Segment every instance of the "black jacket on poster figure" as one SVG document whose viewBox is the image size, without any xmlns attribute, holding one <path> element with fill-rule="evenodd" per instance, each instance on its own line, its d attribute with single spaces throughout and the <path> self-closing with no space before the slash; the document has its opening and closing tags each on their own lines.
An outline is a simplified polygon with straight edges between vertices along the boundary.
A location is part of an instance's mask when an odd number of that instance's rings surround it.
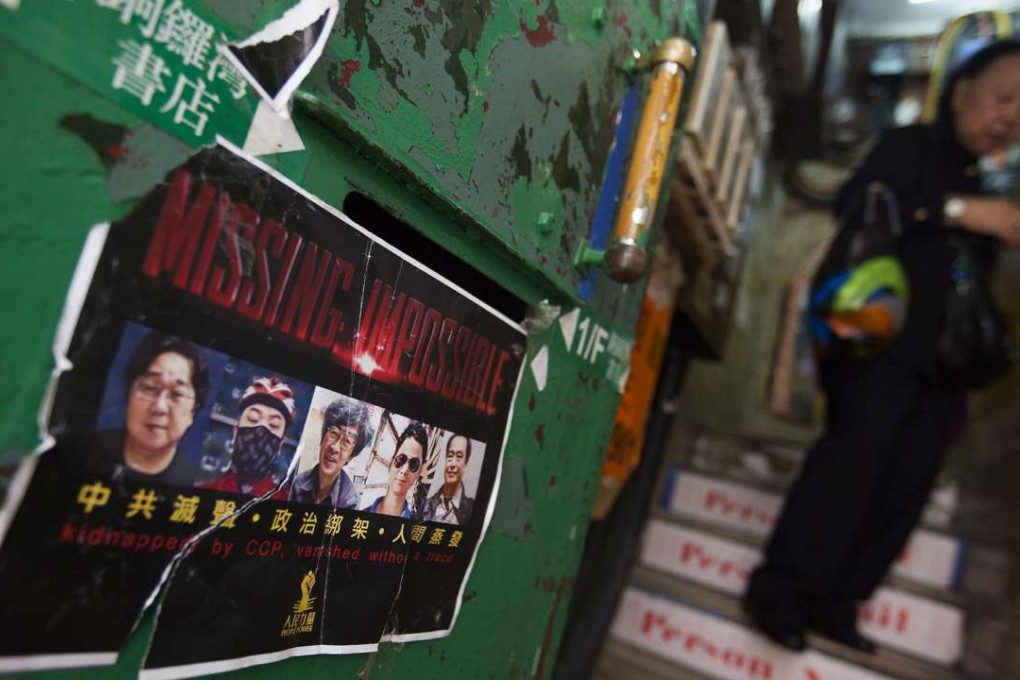
<svg viewBox="0 0 1020 680">
<path fill-rule="evenodd" d="M 945 198 L 951 194 L 979 194 L 981 189 L 977 160 L 957 143 L 948 122 L 939 122 L 932 125 L 915 125 L 891 130 L 885 133 L 849 182 L 842 187 L 835 202 L 835 212 L 849 228 L 861 222 L 865 193 L 869 184 L 877 181 L 886 185 L 897 199 L 903 231 L 898 254 L 907 275 L 910 288 L 906 323 L 885 354 L 889 361 L 931 376 L 937 372 L 936 352 L 938 336 L 944 321 L 946 299 L 949 292 L 952 252 L 949 243 L 949 235 L 963 236 L 974 241 L 986 272 L 991 270 L 997 248 L 996 239 L 947 228 L 942 225 L 942 209 Z"/>
</svg>

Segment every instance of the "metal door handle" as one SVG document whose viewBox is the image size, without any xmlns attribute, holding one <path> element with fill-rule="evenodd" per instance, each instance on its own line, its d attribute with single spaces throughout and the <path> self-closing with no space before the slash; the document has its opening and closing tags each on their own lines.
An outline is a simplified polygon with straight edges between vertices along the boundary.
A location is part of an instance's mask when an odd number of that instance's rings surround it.
<svg viewBox="0 0 1020 680">
<path fill-rule="evenodd" d="M 664 41 L 655 51 L 652 58 L 653 69 L 650 89 L 642 115 L 613 233 L 604 260 L 609 276 L 618 282 L 627 283 L 639 280 L 647 272 L 650 259 L 646 248 L 648 231 L 653 222 L 659 195 L 666 173 L 668 157 L 678 114 L 684 82 L 694 63 L 695 49 L 689 41 L 677 36 Z"/>
</svg>

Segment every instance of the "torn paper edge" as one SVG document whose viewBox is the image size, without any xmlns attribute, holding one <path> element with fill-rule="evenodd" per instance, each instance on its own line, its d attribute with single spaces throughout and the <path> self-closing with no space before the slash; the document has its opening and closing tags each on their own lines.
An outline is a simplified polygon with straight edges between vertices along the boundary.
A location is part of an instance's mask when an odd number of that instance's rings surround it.
<svg viewBox="0 0 1020 680">
<path fill-rule="evenodd" d="M 146 644 L 146 648 L 142 663 L 148 656 L 158 625 L 158 621 L 162 608 L 162 601 L 156 602 L 165 585 L 171 580 L 182 562 L 191 555 L 195 547 L 210 534 L 216 531 L 226 523 L 239 518 L 252 508 L 270 499 L 291 479 L 298 465 L 298 457 L 296 454 L 292 459 L 287 472 L 281 481 L 273 488 L 261 496 L 251 498 L 233 513 L 225 517 L 194 535 L 174 554 L 161 575 L 160 579 L 144 603 L 133 625 L 128 637 L 135 633 L 146 611 L 155 604 L 153 627 Z M 185 666 L 177 666 L 147 671 L 139 668 L 139 678 L 144 677 L 147 672 L 162 673 L 166 671 L 180 671 L 185 675 L 170 675 L 165 677 L 190 677 L 215 672 L 216 670 L 184 671 L 192 666 L 203 666 L 208 665 L 204 663 Z"/>
<path fill-rule="evenodd" d="M 536 386 L 539 392 L 543 392 L 547 386 L 549 362 L 549 354 L 547 345 L 543 345 L 535 354 L 528 364 L 535 380 Z"/>
<path fill-rule="evenodd" d="M 56 441 L 49 431 L 53 402 L 62 373 L 74 369 L 67 354 L 78 325 L 82 308 L 91 289 L 92 282 L 112 225 L 107 222 L 92 226 L 87 236 L 70 282 L 52 346 L 54 367 L 37 416 L 40 442 L 29 457 L 22 462 L 14 476 L 3 506 L 0 510 L 0 546 L 4 540 L 27 490 L 41 455 L 53 447 Z M 0 657 L 0 671 L 57 669 L 78 666 L 101 666 L 116 663 L 119 652 L 27 655 L 18 657 Z M 238 511 L 195 535 L 174 554 L 142 606 L 126 638 L 134 634 L 146 612 L 156 599 L 180 562 L 200 540 L 226 522 L 241 515 L 251 507 L 269 497 L 284 485 L 296 466 L 294 459 L 286 476 L 276 488 L 261 497 L 249 499 Z"/>
<path fill-rule="evenodd" d="M 172 578 L 180 563 L 192 553 L 194 548 L 207 536 L 214 532 L 227 523 L 239 518 L 252 508 L 270 499 L 284 487 L 292 478 L 298 466 L 298 456 L 294 455 L 283 478 L 275 487 L 260 496 L 250 498 L 242 504 L 240 508 L 199 532 L 195 534 L 172 556 L 159 581 L 145 602 L 132 630 L 133 633 L 145 612 L 156 600 L 165 583 Z M 161 602 L 155 612 L 157 619 L 161 608 Z M 149 647 L 153 639 L 150 635 Z M 146 657 L 149 652 L 147 646 Z"/>
<path fill-rule="evenodd" d="M 36 655 L 20 657 L 6 657 L 0 658 L 0 672 L 6 673 L 85 667 L 107 666 L 115 664 L 119 653 L 113 652 L 111 653 L 83 653 L 40 655 Z"/>
<path fill-rule="evenodd" d="M 294 123 L 292 118 L 273 109 L 265 99 L 259 101 L 256 111 L 253 117 L 244 141 L 243 150 L 254 156 L 259 156 L 300 151 L 306 148 Z"/>
<path fill-rule="evenodd" d="M 52 347 L 54 366 L 38 413 L 39 443 L 30 455 L 22 461 L 12 481 L 0 512 L 0 547 L 5 540 L 12 521 L 24 497 L 41 455 L 53 447 L 56 441 L 49 432 L 49 423 L 56 391 L 62 373 L 74 367 L 66 356 L 109 232 L 110 223 L 101 223 L 92 227 L 87 236 L 70 282 Z M 0 672 L 69 668 L 77 666 L 105 666 L 117 663 L 118 651 L 106 652 L 12 656 L 0 658 Z"/>
<path fill-rule="evenodd" d="M 270 104 L 273 109 L 284 116 L 289 116 L 287 106 L 294 92 L 321 56 L 339 11 L 339 0 L 303 0 L 291 7 L 279 18 L 272 21 L 261 30 L 241 41 L 230 44 L 242 48 L 278 40 L 305 28 L 314 23 L 326 13 L 327 17 L 322 31 L 312 48 L 305 58 L 291 74 L 275 97 L 269 95 L 260 83 L 224 44 L 217 46 L 221 53 L 245 78 L 262 99 Z"/>
<path fill-rule="evenodd" d="M 0 0 L 0 4 L 9 9 L 15 11 L 20 8 L 21 0 Z"/>
<path fill-rule="evenodd" d="M 0 512 L 0 546 L 2 546 L 13 518 L 22 501 L 37 464 L 40 455 L 54 446 L 55 440 L 49 431 L 49 423 L 57 387 L 61 374 L 74 367 L 66 356 L 109 232 L 110 222 L 93 225 L 87 236 L 70 282 L 52 346 L 54 365 L 37 417 L 39 432 L 39 443 L 30 455 L 22 461 L 12 481 Z"/>
<path fill-rule="evenodd" d="M 311 645 L 275 652 L 234 658 L 228 661 L 207 662 L 187 665 L 140 671 L 139 680 L 174 680 L 230 671 L 281 661 L 291 658 L 324 654 L 336 655 L 341 654 L 362 654 L 377 651 L 378 644 L 366 645 Z"/>
<path fill-rule="evenodd" d="M 39 443 L 30 455 L 21 462 L 13 478 L 3 505 L 0 509 L 0 545 L 1 547 L 29 486 L 41 455 L 55 446 L 55 438 L 48 432 L 55 394 L 63 373 L 74 369 L 67 355 L 79 323 L 82 308 L 88 295 L 112 225 L 108 222 L 95 225 L 89 231 L 71 279 L 52 345 L 54 365 L 37 417 L 39 432 Z M 117 662 L 119 651 L 108 652 L 28 655 L 0 657 L 0 672 L 55 669 L 111 665 Z M 203 538 L 226 522 L 241 515 L 254 505 L 268 498 L 286 483 L 297 464 L 296 458 L 291 463 L 287 474 L 278 486 L 263 496 L 250 499 L 234 513 L 195 535 L 174 554 L 138 612 L 126 639 L 136 632 L 146 612 L 153 604 L 179 564 Z"/>
</svg>

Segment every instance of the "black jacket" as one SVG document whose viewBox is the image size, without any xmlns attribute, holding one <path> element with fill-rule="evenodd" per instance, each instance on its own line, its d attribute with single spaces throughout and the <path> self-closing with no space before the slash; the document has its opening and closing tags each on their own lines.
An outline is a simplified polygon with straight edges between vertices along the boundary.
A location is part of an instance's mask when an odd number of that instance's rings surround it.
<svg viewBox="0 0 1020 680">
<path fill-rule="evenodd" d="M 947 194 L 976 194 L 980 192 L 980 178 L 976 160 L 958 144 L 947 122 L 930 125 L 917 125 L 891 130 L 885 133 L 853 176 L 839 191 L 834 211 L 846 229 L 860 223 L 867 186 L 876 180 L 885 184 L 897 198 L 903 231 L 898 253 L 909 279 L 910 293 L 906 325 L 884 355 L 887 359 L 929 375 L 937 375 L 936 347 L 938 335 L 942 327 L 946 300 L 949 289 L 952 254 L 948 235 L 963 232 L 945 228 L 942 223 L 942 207 Z M 975 240 L 986 271 L 990 271 L 997 245 L 994 239 L 966 234 L 965 238 Z"/>
</svg>

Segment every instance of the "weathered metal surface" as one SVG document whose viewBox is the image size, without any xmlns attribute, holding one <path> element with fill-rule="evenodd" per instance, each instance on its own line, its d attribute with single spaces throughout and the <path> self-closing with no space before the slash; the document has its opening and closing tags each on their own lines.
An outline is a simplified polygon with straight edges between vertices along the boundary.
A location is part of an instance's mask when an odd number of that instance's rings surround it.
<svg viewBox="0 0 1020 680">
<path fill-rule="evenodd" d="M 326 54 L 302 89 L 325 116 L 336 119 L 555 282 L 561 293 L 572 294 L 581 276 L 572 265 L 574 250 L 588 235 L 621 102 L 630 81 L 624 68 L 633 50 L 650 51 L 656 42 L 681 31 L 680 3 L 615 2 L 595 5 L 577 2 L 428 2 L 412 0 L 399 3 L 349 3 L 343 7 Z M 632 292 L 622 293 L 635 304 L 601 311 L 630 325 L 640 298 Z M 600 276 L 599 287 L 621 288 Z"/>
</svg>

